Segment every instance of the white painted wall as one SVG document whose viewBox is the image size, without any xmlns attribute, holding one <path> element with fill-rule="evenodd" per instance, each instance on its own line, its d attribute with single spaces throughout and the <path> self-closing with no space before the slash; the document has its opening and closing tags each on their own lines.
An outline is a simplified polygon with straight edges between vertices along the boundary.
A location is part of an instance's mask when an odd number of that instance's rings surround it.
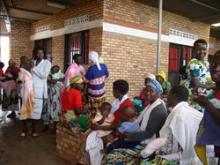
<svg viewBox="0 0 220 165">
<path fill-rule="evenodd" d="M 0 61 L 4 63 L 5 65 L 5 67 L 3 68 L 5 71 L 8 66 L 8 62 L 10 58 L 10 41 L 8 36 L 0 36 Z"/>
</svg>

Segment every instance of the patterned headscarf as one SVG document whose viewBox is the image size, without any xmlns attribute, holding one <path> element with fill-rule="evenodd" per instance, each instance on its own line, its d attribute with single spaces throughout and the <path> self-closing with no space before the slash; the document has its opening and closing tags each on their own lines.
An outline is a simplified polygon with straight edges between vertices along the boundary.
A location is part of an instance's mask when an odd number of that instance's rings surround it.
<svg viewBox="0 0 220 165">
<path fill-rule="evenodd" d="M 163 90 L 160 84 L 157 80 L 150 79 L 147 84 L 147 85 L 152 87 L 157 93 L 161 95 L 162 93 L 163 95 Z"/>
<path fill-rule="evenodd" d="M 80 76 L 74 76 L 76 77 L 72 77 L 70 80 L 70 84 L 79 84 L 84 82 L 82 77 Z"/>
<path fill-rule="evenodd" d="M 98 68 L 98 70 L 101 70 L 100 61 L 99 60 L 99 56 L 97 52 L 96 51 L 92 51 L 90 52 L 89 53 L 89 60 L 91 60 L 95 65 L 96 63 L 96 65 Z"/>
<path fill-rule="evenodd" d="M 155 76 L 159 76 L 163 78 L 165 82 L 166 80 L 167 82 L 167 76 L 166 72 L 162 71 L 161 71 Z"/>
</svg>

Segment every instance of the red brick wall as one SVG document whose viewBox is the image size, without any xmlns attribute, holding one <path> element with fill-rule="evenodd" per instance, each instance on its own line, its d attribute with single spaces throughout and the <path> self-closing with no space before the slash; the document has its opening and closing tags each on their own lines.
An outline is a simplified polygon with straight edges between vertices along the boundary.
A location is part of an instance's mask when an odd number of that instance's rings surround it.
<svg viewBox="0 0 220 165">
<path fill-rule="evenodd" d="M 130 86 L 130 93 L 129 91 L 130 96 L 137 96 L 144 85 L 144 75 L 149 72 L 155 73 L 156 63 L 156 41 L 143 39 L 116 34 L 111 33 L 107 32 L 103 32 L 103 41 L 102 56 L 104 60 L 107 65 L 110 72 L 110 78 L 109 82 L 107 86 L 108 96 L 111 96 L 112 82 L 118 79 L 124 79 L 128 81 Z M 167 53 L 168 55 L 168 48 L 169 44 L 164 42 L 163 42 L 161 46 L 162 47 L 161 52 L 161 69 L 167 71 L 168 58 Z"/>
<path fill-rule="evenodd" d="M 89 34 L 89 49 L 91 50 L 95 50 L 100 53 L 101 53 L 102 49 L 102 42 L 103 42 L 102 38 L 103 32 L 102 33 L 102 28 L 93 28 L 95 29 L 90 29 Z"/>
<path fill-rule="evenodd" d="M 32 43 L 30 40 L 31 24 L 29 23 L 22 22 L 16 21 L 12 21 L 11 24 L 10 42 L 10 54 L 11 58 L 15 60 L 17 63 L 18 66 L 20 61 L 21 60 L 19 60 L 21 56 L 27 56 L 32 57 Z"/>
<path fill-rule="evenodd" d="M 91 21 L 94 20 L 103 18 L 103 0 L 88 0 L 78 4 L 70 7 L 58 13 L 53 16 L 47 18 L 36 22 L 32 24 L 31 32 L 33 35 L 36 28 L 37 27 L 50 24 L 51 26 L 51 30 L 59 29 L 64 27 L 64 20 L 74 17 L 85 15 L 89 15 Z M 64 60 L 64 45 L 65 37 L 64 35 L 52 38 L 52 48 L 53 64 L 58 65 L 63 68 Z M 90 29 L 89 36 L 89 49 L 92 50 L 96 50 L 101 53 L 102 37 L 102 29 L 100 28 L 93 28 L 95 29 Z"/>
<path fill-rule="evenodd" d="M 52 38 L 52 51 L 53 61 L 53 65 L 59 65 L 62 69 L 64 65 L 64 36 L 59 36 L 57 37 Z"/>
<path fill-rule="evenodd" d="M 157 32 L 158 9 L 153 7 L 148 6 L 143 3 L 138 2 L 134 0 L 105 0 L 104 3 L 104 20 L 113 22 L 114 23 L 126 24 L 129 26 L 147 30 Z M 209 38 L 210 25 L 204 23 L 192 21 L 189 19 L 185 17 L 178 15 L 172 13 L 167 11 L 163 11 L 163 33 L 168 34 L 169 30 L 169 28 L 174 28 L 177 30 L 198 34 L 201 37 L 207 39 Z"/>
<path fill-rule="evenodd" d="M 32 35 L 34 32 L 36 27 L 49 24 L 51 25 L 51 30 L 62 28 L 64 25 L 64 20 L 68 19 L 69 18 L 85 15 L 89 15 L 91 21 L 94 20 L 103 18 L 103 0 L 86 0 L 81 3 L 71 6 L 68 8 L 54 15 L 42 20 L 33 23 L 32 28 Z"/>
</svg>

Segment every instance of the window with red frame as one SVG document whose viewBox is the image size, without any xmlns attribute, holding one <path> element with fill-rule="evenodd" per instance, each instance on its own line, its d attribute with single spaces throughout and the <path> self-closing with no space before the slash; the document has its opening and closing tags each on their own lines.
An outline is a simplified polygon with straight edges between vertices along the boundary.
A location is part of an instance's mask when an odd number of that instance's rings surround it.
<svg viewBox="0 0 220 165">
<path fill-rule="evenodd" d="M 192 49 L 191 47 L 182 45 L 174 44 L 171 43 L 169 49 L 169 72 L 179 72 L 179 71 L 183 66 L 187 65 L 190 60 L 191 60 L 192 54 Z"/>
<path fill-rule="evenodd" d="M 169 64 L 168 68 L 169 72 L 169 81 L 171 82 L 172 86 L 175 86 L 179 84 L 180 78 L 180 71 L 184 66 L 188 64 L 192 57 L 192 48 L 188 46 L 180 45 L 171 43 L 169 49 Z"/>
<path fill-rule="evenodd" d="M 75 54 L 79 54 L 82 55 L 84 62 L 84 64 L 88 64 L 88 60 L 89 42 L 89 31 L 84 31 L 82 32 L 70 34 L 65 36 L 65 54 L 64 65 L 66 70 L 70 64 L 71 65 L 73 61 L 73 57 Z"/>
</svg>

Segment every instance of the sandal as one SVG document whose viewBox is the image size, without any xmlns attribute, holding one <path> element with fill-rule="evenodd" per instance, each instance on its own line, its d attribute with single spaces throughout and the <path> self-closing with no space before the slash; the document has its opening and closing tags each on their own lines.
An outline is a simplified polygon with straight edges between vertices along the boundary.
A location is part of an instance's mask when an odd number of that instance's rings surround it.
<svg viewBox="0 0 220 165">
<path fill-rule="evenodd" d="M 32 137 L 38 137 L 38 134 L 36 133 L 32 133 Z"/>
<path fill-rule="evenodd" d="M 20 135 L 20 137 L 26 137 L 28 135 L 24 132 L 23 131 Z"/>
</svg>

